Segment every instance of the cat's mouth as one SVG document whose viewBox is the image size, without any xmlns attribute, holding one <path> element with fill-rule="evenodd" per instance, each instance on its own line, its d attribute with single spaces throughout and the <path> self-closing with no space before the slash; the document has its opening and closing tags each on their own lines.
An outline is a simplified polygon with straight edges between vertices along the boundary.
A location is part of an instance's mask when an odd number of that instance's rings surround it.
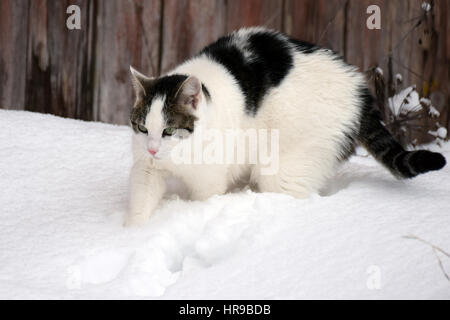
<svg viewBox="0 0 450 320">
<path fill-rule="evenodd" d="M 148 156 L 152 159 L 157 160 L 161 160 L 162 159 L 161 156 L 157 155 L 158 154 L 152 155 L 153 154 L 148 154 Z"/>
</svg>

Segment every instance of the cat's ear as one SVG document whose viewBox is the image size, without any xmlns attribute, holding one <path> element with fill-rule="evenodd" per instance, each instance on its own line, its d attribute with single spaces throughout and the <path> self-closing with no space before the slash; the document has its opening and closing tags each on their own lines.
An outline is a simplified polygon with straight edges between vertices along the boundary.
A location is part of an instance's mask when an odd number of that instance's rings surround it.
<svg viewBox="0 0 450 320">
<path fill-rule="evenodd" d="M 146 76 L 139 72 L 131 66 L 130 65 L 130 69 L 132 76 L 132 81 L 136 96 L 137 99 L 141 99 L 145 97 L 146 95 L 146 88 L 147 88 L 151 85 L 154 80 L 153 78 L 150 78 Z"/>
<path fill-rule="evenodd" d="M 192 109 L 197 109 L 199 103 L 200 103 L 202 96 L 201 97 L 202 86 L 200 80 L 193 76 L 191 76 L 185 80 L 180 87 L 176 95 L 176 100 L 178 104 L 188 106 L 194 108 Z"/>
</svg>

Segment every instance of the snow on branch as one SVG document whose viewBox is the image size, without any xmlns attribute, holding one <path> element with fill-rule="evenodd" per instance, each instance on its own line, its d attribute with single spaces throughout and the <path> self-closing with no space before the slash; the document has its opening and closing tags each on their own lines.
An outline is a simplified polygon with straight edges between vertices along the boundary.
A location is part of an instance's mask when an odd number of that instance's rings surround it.
<svg viewBox="0 0 450 320">
<path fill-rule="evenodd" d="M 392 97 L 388 99 L 388 104 L 391 111 L 396 117 L 402 114 L 406 114 L 410 112 L 417 112 L 422 110 L 422 106 L 420 102 L 419 95 L 416 90 L 416 86 L 411 86 L 401 91 Z"/>
</svg>

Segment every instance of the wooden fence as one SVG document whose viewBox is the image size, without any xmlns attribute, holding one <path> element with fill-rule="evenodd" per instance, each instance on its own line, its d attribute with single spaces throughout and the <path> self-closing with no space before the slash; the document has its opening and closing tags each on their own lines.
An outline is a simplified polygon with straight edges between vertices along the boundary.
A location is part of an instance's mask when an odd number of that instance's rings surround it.
<svg viewBox="0 0 450 320">
<path fill-rule="evenodd" d="M 426 19 L 417 24 L 423 15 L 422 0 L 122 0 L 0 0 L 0 107 L 51 113 L 59 116 L 121 124 L 127 123 L 133 100 L 129 77 L 129 64 L 152 76 L 164 73 L 220 36 L 243 26 L 263 25 L 286 32 L 295 37 L 329 47 L 340 53 L 348 62 L 357 65 L 363 72 L 378 65 L 384 70 L 387 83 L 391 85 L 397 72 L 403 75 L 403 86 L 416 85 L 423 96 L 432 98 L 442 115 L 435 121 L 450 129 L 449 104 L 450 20 L 450 0 L 431 0 L 432 8 Z M 75 4 L 81 8 L 81 30 L 68 30 L 66 26 L 67 6 Z M 367 7 L 375 4 L 381 8 L 381 30 L 370 30 L 366 27 Z M 426 141 L 427 127 L 414 136 Z"/>
</svg>

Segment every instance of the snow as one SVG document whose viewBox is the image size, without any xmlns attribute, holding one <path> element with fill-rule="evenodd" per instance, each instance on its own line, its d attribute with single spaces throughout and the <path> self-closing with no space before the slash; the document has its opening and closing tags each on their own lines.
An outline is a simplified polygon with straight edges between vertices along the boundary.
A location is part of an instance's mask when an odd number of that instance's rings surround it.
<svg viewBox="0 0 450 320">
<path fill-rule="evenodd" d="M 431 4 L 427 2 L 422 2 L 422 5 L 421 6 L 424 11 L 429 12 L 431 9 Z"/>
<path fill-rule="evenodd" d="M 435 108 L 432 106 L 430 106 L 429 109 L 429 115 L 433 117 L 438 117 L 440 116 L 440 112 Z"/>
<path fill-rule="evenodd" d="M 422 105 L 420 104 L 419 95 L 416 90 L 414 86 L 411 86 L 405 89 L 404 89 L 392 97 L 388 99 L 389 108 L 395 116 L 397 116 L 403 113 L 414 112 L 420 111 L 422 109 Z"/>
<path fill-rule="evenodd" d="M 408 181 L 397 181 L 362 149 L 340 169 L 322 193 L 301 201 L 281 194 L 259 194 L 246 190 L 221 196 L 215 196 L 204 202 L 192 202 L 175 198 L 165 199 L 146 226 L 135 228 L 123 228 L 122 223 L 127 204 L 127 175 L 131 165 L 130 138 L 131 130 L 127 127 L 65 119 L 36 113 L 0 110 L 0 204 L 1 208 L 0 233 L 0 298 L 87 299 L 103 298 L 148 299 L 222 299 L 379 298 L 450 298 L 450 283 L 443 272 L 450 273 L 450 259 L 443 252 L 450 252 L 450 168 Z M 441 151 L 449 158 L 450 145 L 445 143 Z M 443 250 L 432 249 L 431 244 Z"/>
<path fill-rule="evenodd" d="M 431 100 L 427 98 L 422 97 L 421 99 L 420 97 L 420 103 L 429 107 L 431 106 Z"/>
<path fill-rule="evenodd" d="M 447 136 L 447 129 L 443 127 L 439 127 L 436 131 L 428 131 L 428 135 L 429 134 L 433 136 L 438 137 L 442 139 L 445 139 Z"/>
<path fill-rule="evenodd" d="M 440 116 L 440 112 L 433 106 L 430 99 L 422 97 L 420 100 L 419 100 L 421 104 L 429 108 L 428 114 L 432 117 L 438 117 Z"/>
</svg>

